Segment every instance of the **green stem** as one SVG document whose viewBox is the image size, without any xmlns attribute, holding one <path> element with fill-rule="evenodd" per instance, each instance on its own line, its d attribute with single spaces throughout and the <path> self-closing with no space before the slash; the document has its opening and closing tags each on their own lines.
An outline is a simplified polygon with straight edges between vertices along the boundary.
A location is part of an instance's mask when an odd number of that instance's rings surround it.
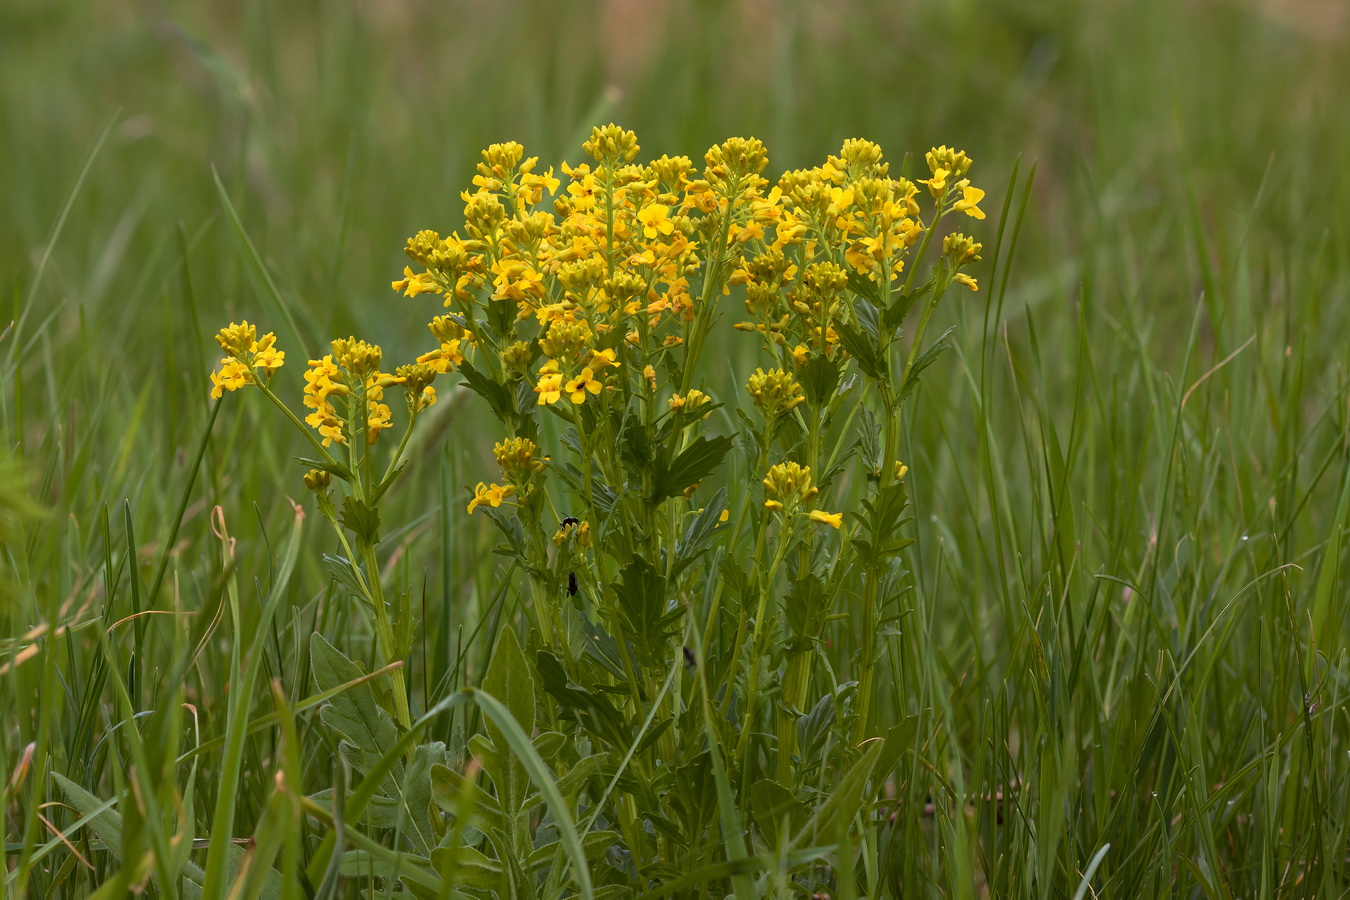
<svg viewBox="0 0 1350 900">
<path fill-rule="evenodd" d="M 760 645 L 765 635 L 764 627 L 768 600 L 778 570 L 786 554 L 792 530 L 786 523 L 780 529 L 779 544 L 773 561 L 761 586 L 752 635 L 752 650 L 747 691 L 747 701 L 744 724 L 739 737 L 734 756 L 738 760 L 742 759 L 754 721 L 758 690 L 758 674 L 763 655 Z"/>
<path fill-rule="evenodd" d="M 386 607 L 377 561 L 372 547 L 364 541 L 358 541 L 369 577 L 367 587 L 372 593 L 371 600 L 375 615 L 377 637 L 383 657 L 388 662 L 395 662 L 395 643 L 393 631 Z M 410 730 L 412 721 L 408 701 L 404 671 L 402 667 L 391 670 L 396 718 L 404 730 Z"/>
<path fill-rule="evenodd" d="M 337 462 L 314 434 L 313 430 L 302 421 L 264 384 L 260 381 L 255 381 L 256 386 L 272 401 L 301 432 L 326 462 L 336 465 Z"/>
</svg>

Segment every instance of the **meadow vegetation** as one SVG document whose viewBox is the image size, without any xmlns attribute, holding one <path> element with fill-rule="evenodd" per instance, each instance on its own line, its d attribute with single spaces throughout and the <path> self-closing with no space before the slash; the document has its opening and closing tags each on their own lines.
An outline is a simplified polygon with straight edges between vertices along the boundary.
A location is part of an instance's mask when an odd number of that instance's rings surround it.
<svg viewBox="0 0 1350 900">
<path fill-rule="evenodd" d="M 0 9 L 0 438 L 0 754 L 7 896 L 414 897 L 1338 897 L 1350 895 L 1349 402 L 1350 213 L 1347 24 L 1335 5 L 1304 2 L 657 3 L 267 5 L 189 8 L 22 0 Z"/>
</svg>

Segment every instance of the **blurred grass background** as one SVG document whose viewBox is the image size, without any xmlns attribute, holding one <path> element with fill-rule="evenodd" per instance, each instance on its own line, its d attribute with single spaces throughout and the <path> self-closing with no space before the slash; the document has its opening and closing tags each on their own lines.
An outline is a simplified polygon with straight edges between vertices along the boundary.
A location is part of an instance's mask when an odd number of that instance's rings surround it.
<svg viewBox="0 0 1350 900">
<path fill-rule="evenodd" d="M 612 120 L 637 131 L 645 153 L 691 155 L 730 135 L 756 135 L 769 146 L 771 173 L 816 163 L 849 136 L 877 139 L 895 163 L 942 142 L 968 150 L 996 211 L 1014 164 L 1037 169 L 1005 295 L 991 283 L 943 311 L 959 343 L 910 406 L 907 445 L 922 539 L 912 563 L 945 679 L 940 692 L 979 781 L 988 706 L 1005 674 L 1051 661 L 1065 595 L 1090 612 L 1109 574 L 1117 627 L 1140 631 L 1114 646 L 1187 658 L 1243 584 L 1266 577 L 1234 640 L 1203 658 L 1226 688 L 1184 715 L 1209 724 L 1200 757 L 1231 774 L 1250 759 L 1252 721 L 1276 732 L 1297 719 L 1311 689 L 1344 715 L 1346 579 L 1339 574 L 1345 511 L 1347 293 L 1350 283 L 1349 17 L 1343 3 L 1284 0 L 839 2 L 291 3 L 186 4 L 9 0 L 0 9 L 0 433 L 48 514 L 39 527 L 21 518 L 17 469 L 4 470 L 9 572 L 0 577 L 8 653 L 37 621 L 75 620 L 93 610 L 111 623 L 134 609 L 127 571 L 150 581 L 209 410 L 207 377 L 218 326 L 246 317 L 280 333 L 299 397 L 298 365 L 334 335 L 353 333 L 384 342 L 388 359 L 425 349 L 427 310 L 391 293 L 404 237 L 423 227 L 453 230 L 478 149 L 493 141 L 519 140 L 546 165 L 576 160 L 591 125 Z M 455 680 L 452 627 L 471 621 L 487 533 L 463 520 L 460 485 L 483 477 L 495 427 L 475 402 L 449 396 L 433 438 L 392 502 L 409 529 L 386 537 L 408 582 L 429 585 L 423 693 Z M 264 542 L 289 515 L 279 495 L 299 496 L 298 441 L 261 402 L 227 402 L 173 552 L 170 588 L 192 610 L 218 587 L 206 510 L 221 504 L 240 545 L 240 569 L 267 578 Z M 38 698 L 41 672 L 33 662 L 7 673 L 2 758 L 14 760 L 50 714 L 53 767 L 93 785 L 107 769 L 86 743 L 98 720 L 95 666 L 63 657 L 64 699 Z M 1321 772 L 1320 812 L 1346 794 L 1345 720 L 1318 734 L 1338 756 L 1284 757 L 1282 778 Z M 301 332 L 288 336 L 223 206 L 213 167 Z M 324 581 L 314 553 L 295 602 L 304 612 Z M 104 128 L 109 129 L 53 241 L 62 208 Z M 1088 853 L 1110 822 L 1074 822 Z M 1148 623 L 1124 608 L 1141 583 L 1150 600 Z M 148 706 L 159 689 L 153 657 L 139 687 Z M 711 358 L 752 354 L 734 335 Z M 1097 659 L 1113 681 L 1122 656 Z M 1284 653 L 1255 674 L 1249 661 Z"/>
</svg>

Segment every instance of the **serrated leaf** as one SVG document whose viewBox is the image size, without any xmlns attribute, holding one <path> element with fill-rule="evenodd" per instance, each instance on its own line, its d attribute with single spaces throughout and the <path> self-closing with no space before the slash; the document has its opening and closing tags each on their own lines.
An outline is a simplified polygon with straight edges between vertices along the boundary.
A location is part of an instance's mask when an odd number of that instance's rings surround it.
<svg viewBox="0 0 1350 900">
<path fill-rule="evenodd" d="M 621 572 L 620 581 L 614 585 L 624 636 L 631 641 L 638 657 L 645 665 L 657 665 L 666 659 L 669 639 L 677 632 L 682 614 L 680 609 L 667 609 L 666 579 L 642 557 L 636 557 Z"/>
<path fill-rule="evenodd" d="M 861 330 L 849 323 L 837 322 L 833 326 L 844 348 L 857 362 L 860 369 L 870 377 L 878 380 L 881 376 L 881 369 L 875 344 L 870 342 Z"/>
<path fill-rule="evenodd" d="M 837 387 L 841 372 L 840 361 L 821 355 L 812 357 L 796 369 L 796 376 L 801 384 L 808 403 L 815 406 L 823 405 L 828 402 Z"/>
<path fill-rule="evenodd" d="M 882 327 L 889 331 L 893 331 L 902 324 L 904 319 L 917 301 L 921 297 L 929 291 L 933 285 L 931 281 L 919 288 L 909 292 L 898 292 L 893 301 L 887 306 L 882 314 Z"/>
<path fill-rule="evenodd" d="M 328 575 L 335 581 L 347 589 L 350 595 L 365 600 L 365 595 L 361 586 L 358 582 L 349 561 L 341 556 L 329 554 L 322 554 L 323 566 Z"/>
<path fill-rule="evenodd" d="M 848 287 L 852 292 L 876 306 L 881 306 L 880 287 L 868 277 L 850 268 L 848 275 Z"/>
<path fill-rule="evenodd" d="M 733 438 L 726 436 L 709 437 L 705 435 L 697 437 L 669 464 L 664 464 L 658 459 L 653 474 L 652 491 L 648 502 L 657 503 L 664 499 L 681 495 L 687 488 L 700 482 L 719 466 L 734 443 Z"/>
<path fill-rule="evenodd" d="M 711 547 L 714 539 L 721 526 L 720 519 L 727 506 L 727 488 L 719 488 L 710 501 L 689 525 L 677 545 L 675 561 L 671 574 L 672 578 L 676 577 Z"/>
<path fill-rule="evenodd" d="M 329 700 L 320 710 L 320 719 L 340 734 L 354 751 L 349 757 L 354 766 L 363 772 L 368 771 L 398 738 L 398 729 L 389 715 L 378 703 L 370 682 L 362 682 L 349 687 Z M 311 668 L 316 685 L 321 692 L 343 687 L 364 675 L 361 669 L 334 647 L 320 633 L 313 633 L 310 642 Z M 398 763 L 386 785 L 386 796 L 396 795 L 395 786 L 403 781 L 402 763 Z"/>
<path fill-rule="evenodd" d="M 372 545 L 378 543 L 378 532 L 380 524 L 380 515 L 378 509 L 370 506 L 351 494 L 343 499 L 339 517 L 341 524 L 366 543 Z"/>
<path fill-rule="evenodd" d="M 470 362 L 464 361 L 455 368 L 463 379 L 464 385 L 483 398 L 499 419 L 510 421 L 515 418 L 515 407 L 511 393 L 508 387 L 477 371 Z"/>
<path fill-rule="evenodd" d="M 616 746 L 627 746 L 630 742 L 629 733 L 622 716 L 604 694 L 577 683 L 571 679 L 560 661 L 551 653 L 541 650 L 536 653 L 536 667 L 542 687 L 556 703 L 582 724 L 591 735 L 604 742 Z"/>
</svg>

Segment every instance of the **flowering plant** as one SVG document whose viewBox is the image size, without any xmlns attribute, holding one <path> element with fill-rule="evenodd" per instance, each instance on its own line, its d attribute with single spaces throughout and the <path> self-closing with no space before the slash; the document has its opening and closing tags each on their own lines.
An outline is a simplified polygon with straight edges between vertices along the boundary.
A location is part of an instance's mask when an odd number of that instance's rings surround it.
<svg viewBox="0 0 1350 900">
<path fill-rule="evenodd" d="M 984 218 L 966 154 L 939 146 L 925 156 L 928 178 L 893 177 L 877 144 L 851 139 L 819 166 L 766 179 L 767 152 L 759 140 L 734 138 L 709 149 L 701 171 L 685 156 L 639 162 L 635 134 L 612 125 L 595 129 L 583 148 L 591 162 L 545 170 L 515 142 L 487 147 L 464 200 L 463 232 L 419 231 L 405 245 L 411 263 L 392 287 L 408 297 L 440 299 L 443 311 L 428 323 L 434 347 L 388 372 L 380 348 L 354 338 L 339 340 L 305 372 L 303 421 L 272 388 L 286 354 L 248 322 L 222 329 L 213 394 L 253 386 L 281 408 L 314 445 L 305 481 L 344 549 L 332 573 L 369 610 L 383 663 L 398 663 L 412 652 L 413 612 L 382 585 L 377 557 L 381 499 L 398 478 L 411 430 L 438 398 L 434 383 L 452 376 L 483 400 L 502 430 L 492 452 L 499 470 L 470 489 L 466 512 L 491 518 L 522 602 L 521 638 L 509 628 L 498 641 L 476 698 L 488 721 L 466 746 L 421 745 L 402 668 L 389 669 L 391 708 L 374 711 L 397 753 L 336 723 L 371 786 L 362 797 L 408 855 L 393 877 L 430 896 L 443 886 L 506 897 L 575 891 L 587 896 L 720 881 L 744 897 L 757 877 L 814 891 L 852 877 L 851 847 L 875 839 L 872 802 L 905 746 L 905 698 L 882 696 L 876 675 L 885 627 L 901 617 L 907 467 L 900 463 L 900 407 L 947 342 L 924 340 L 933 311 L 953 285 L 978 289 L 968 271 L 982 245 L 942 224 L 950 216 Z M 758 342 L 761 361 L 740 396 L 716 397 L 705 358 L 710 344 L 738 340 L 716 329 L 729 294 L 746 312 L 733 328 Z M 396 391 L 406 413 L 402 440 L 384 450 Z M 347 660 L 319 637 L 314 653 L 346 672 Z M 456 698 L 422 697 L 431 715 Z M 477 786 L 479 767 L 493 784 L 490 794 Z"/>
</svg>

